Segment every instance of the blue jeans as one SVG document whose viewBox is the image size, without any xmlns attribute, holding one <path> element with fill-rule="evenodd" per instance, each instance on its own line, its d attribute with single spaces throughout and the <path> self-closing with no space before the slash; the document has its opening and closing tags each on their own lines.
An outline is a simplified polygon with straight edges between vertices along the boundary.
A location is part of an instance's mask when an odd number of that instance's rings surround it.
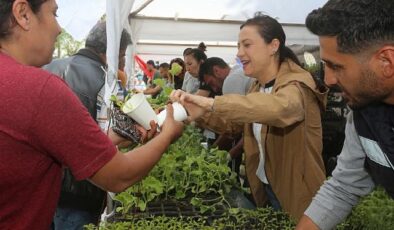
<svg viewBox="0 0 394 230">
<path fill-rule="evenodd" d="M 52 225 L 53 226 L 53 230 L 82 230 L 84 225 L 86 225 L 91 224 L 89 223 L 97 224 L 98 218 L 97 216 L 89 212 L 75 209 L 65 208 L 61 208 L 59 206 L 56 210 Z"/>
<path fill-rule="evenodd" d="M 280 211 L 282 210 L 281 207 L 279 200 L 278 200 L 273 191 L 271 186 L 269 184 L 265 184 L 263 183 L 264 188 L 267 195 L 267 197 L 270 203 L 272 208 L 276 211 Z"/>
</svg>

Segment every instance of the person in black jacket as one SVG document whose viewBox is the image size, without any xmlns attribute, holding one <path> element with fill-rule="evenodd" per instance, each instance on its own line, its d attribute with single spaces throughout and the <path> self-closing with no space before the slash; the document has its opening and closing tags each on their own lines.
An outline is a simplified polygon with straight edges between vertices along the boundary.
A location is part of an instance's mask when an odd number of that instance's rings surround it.
<svg viewBox="0 0 394 230">
<path fill-rule="evenodd" d="M 329 0 L 323 7 L 313 10 L 306 18 L 306 26 L 311 32 L 319 37 L 321 59 L 324 63 L 325 74 L 324 79 L 326 84 L 331 87 L 335 86 L 340 88 L 344 99 L 351 110 L 347 116 L 345 131 L 345 138 L 342 150 L 337 159 L 337 164 L 330 178 L 322 185 L 300 220 L 296 229 L 302 230 L 323 229 L 333 229 L 351 213 L 352 208 L 358 204 L 360 198 L 372 192 L 376 186 L 381 186 L 390 197 L 394 200 L 394 25 L 394 0 Z M 373 214 L 366 211 L 366 215 Z"/>
<path fill-rule="evenodd" d="M 90 31 L 86 40 L 85 47 L 69 58 L 54 60 L 43 68 L 63 78 L 76 95 L 78 96 L 93 118 L 97 121 L 97 113 L 101 108 L 103 100 L 102 90 L 105 82 L 106 54 L 107 45 L 106 28 L 106 23 L 103 21 L 96 24 Z M 97 224 L 101 213 L 105 205 L 106 192 L 87 181 L 76 181 L 70 170 L 66 169 L 64 175 L 61 193 L 57 209 L 54 218 L 53 224 L 55 229 L 82 229 L 84 225 L 91 223 Z M 130 35 L 123 29 L 120 44 L 119 57 L 120 63 L 125 57 L 125 52 L 127 47 L 131 42 Z"/>
</svg>

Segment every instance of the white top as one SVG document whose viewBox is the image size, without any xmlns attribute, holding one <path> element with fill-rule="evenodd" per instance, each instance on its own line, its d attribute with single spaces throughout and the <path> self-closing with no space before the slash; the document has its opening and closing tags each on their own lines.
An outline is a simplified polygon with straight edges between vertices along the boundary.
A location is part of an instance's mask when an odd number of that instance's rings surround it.
<svg viewBox="0 0 394 230">
<path fill-rule="evenodd" d="M 184 82 L 183 80 L 182 90 L 191 94 L 192 94 L 196 93 L 199 88 L 200 84 L 200 83 L 199 79 L 194 77 L 188 72 L 186 72 L 184 76 Z"/>
<path fill-rule="evenodd" d="M 265 144 L 266 143 L 262 142 L 261 135 L 261 130 L 263 126 L 263 124 L 257 123 L 253 123 L 253 131 L 254 137 L 255 137 L 258 144 L 260 154 L 259 163 L 256 173 L 257 176 L 263 183 L 268 184 L 269 184 L 266 174 L 264 166 L 265 160 L 265 154 L 264 150 L 265 148 Z M 262 87 L 260 88 L 260 92 L 265 93 L 271 93 L 273 87 L 266 88 Z"/>
</svg>

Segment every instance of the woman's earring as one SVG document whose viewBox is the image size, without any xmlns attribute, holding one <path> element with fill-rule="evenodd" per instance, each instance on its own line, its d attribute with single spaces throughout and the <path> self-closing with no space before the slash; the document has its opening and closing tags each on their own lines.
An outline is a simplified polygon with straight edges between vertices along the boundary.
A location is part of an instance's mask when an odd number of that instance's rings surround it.
<svg viewBox="0 0 394 230">
<path fill-rule="evenodd" d="M 274 50 L 272 54 L 270 55 L 273 56 L 276 54 L 277 50 Z"/>
</svg>

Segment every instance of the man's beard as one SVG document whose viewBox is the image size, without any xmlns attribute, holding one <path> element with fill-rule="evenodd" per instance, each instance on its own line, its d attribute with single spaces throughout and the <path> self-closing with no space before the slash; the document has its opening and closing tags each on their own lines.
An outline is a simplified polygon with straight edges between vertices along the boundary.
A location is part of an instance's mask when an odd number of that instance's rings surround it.
<svg viewBox="0 0 394 230">
<path fill-rule="evenodd" d="M 358 89 L 359 89 L 350 99 L 354 100 L 349 100 L 345 98 L 343 99 L 348 100 L 347 103 L 350 108 L 355 110 L 363 108 L 371 104 L 382 102 L 386 98 L 390 95 L 390 91 L 384 88 L 384 84 L 379 82 L 379 77 L 372 71 L 366 68 L 362 70 Z"/>
</svg>

